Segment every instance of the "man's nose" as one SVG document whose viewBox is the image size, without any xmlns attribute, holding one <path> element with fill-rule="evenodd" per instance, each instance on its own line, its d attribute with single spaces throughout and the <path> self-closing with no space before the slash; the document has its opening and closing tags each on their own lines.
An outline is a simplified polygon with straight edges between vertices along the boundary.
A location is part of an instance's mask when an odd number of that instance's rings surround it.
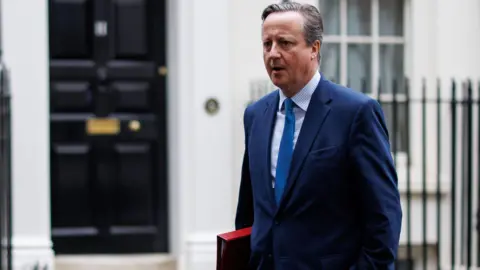
<svg viewBox="0 0 480 270">
<path fill-rule="evenodd" d="M 280 56 L 279 49 L 278 51 L 277 46 L 276 44 L 272 44 L 272 46 L 270 52 L 270 57 L 273 58 L 279 58 Z"/>
</svg>

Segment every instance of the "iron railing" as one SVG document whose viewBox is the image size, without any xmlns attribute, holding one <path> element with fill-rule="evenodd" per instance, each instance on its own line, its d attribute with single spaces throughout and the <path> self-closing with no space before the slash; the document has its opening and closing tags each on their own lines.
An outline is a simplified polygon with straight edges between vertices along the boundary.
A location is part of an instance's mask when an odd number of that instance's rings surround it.
<svg viewBox="0 0 480 270">
<path fill-rule="evenodd" d="M 4 65 L 0 63 L 0 234 L 1 238 L 0 267 L 1 270 L 12 270 L 12 246 L 11 242 L 12 238 L 12 211 L 11 188 L 11 116 L 10 97 L 8 77 L 8 72 Z"/>
<path fill-rule="evenodd" d="M 382 106 L 387 122 L 391 144 L 399 181 L 398 185 L 402 198 L 403 221 L 397 269 L 480 269 L 480 228 L 478 220 L 480 213 L 480 81 L 468 79 L 422 79 L 411 82 L 407 78 L 386 83 L 379 81 L 376 92 L 366 88 L 371 83 L 364 81 L 354 85 L 360 85 L 362 89 L 356 89 L 374 97 Z M 250 83 L 250 103 L 276 88 L 267 79 Z"/>
</svg>

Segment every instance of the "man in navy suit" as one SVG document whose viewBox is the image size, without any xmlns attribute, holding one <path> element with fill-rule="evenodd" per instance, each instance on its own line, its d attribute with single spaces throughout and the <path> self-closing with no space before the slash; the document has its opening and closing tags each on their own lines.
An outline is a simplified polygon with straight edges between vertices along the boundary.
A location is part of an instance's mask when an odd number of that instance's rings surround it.
<svg viewBox="0 0 480 270">
<path fill-rule="evenodd" d="M 249 106 L 244 113 L 245 147 L 240 190 L 235 224 L 237 229 L 252 226 L 250 264 L 252 269 L 269 270 L 344 270 L 393 269 L 399 242 L 402 214 L 396 174 L 392 158 L 384 115 L 377 101 L 354 90 L 335 84 L 327 79 L 318 71 L 323 30 L 322 18 L 317 8 L 311 5 L 288 2 L 267 6 L 262 15 L 262 35 L 264 63 L 271 80 L 280 89 L 267 95 Z"/>
</svg>

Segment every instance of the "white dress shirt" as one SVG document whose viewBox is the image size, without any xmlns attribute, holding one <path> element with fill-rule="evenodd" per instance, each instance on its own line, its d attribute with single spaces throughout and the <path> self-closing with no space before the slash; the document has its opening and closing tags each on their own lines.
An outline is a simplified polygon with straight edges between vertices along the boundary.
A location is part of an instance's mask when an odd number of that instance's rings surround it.
<svg viewBox="0 0 480 270">
<path fill-rule="evenodd" d="M 295 147 L 311 98 L 320 81 L 321 77 L 320 73 L 316 72 L 312 79 L 294 96 L 291 98 L 294 105 L 293 110 L 295 117 L 294 148 Z M 271 174 L 275 180 L 279 149 L 284 127 L 285 117 L 284 100 L 285 102 L 286 97 L 280 89 L 279 92 L 279 102 L 273 134 L 271 149 Z M 274 182 L 273 180 L 272 186 L 274 186 Z"/>
</svg>

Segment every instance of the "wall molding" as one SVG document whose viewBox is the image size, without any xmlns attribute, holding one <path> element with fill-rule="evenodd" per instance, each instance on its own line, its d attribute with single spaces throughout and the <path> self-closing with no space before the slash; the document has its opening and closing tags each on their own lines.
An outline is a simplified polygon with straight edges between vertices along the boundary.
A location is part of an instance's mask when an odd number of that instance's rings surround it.
<svg viewBox="0 0 480 270">
<path fill-rule="evenodd" d="M 12 241 L 12 246 L 13 248 L 24 249 L 35 249 L 52 248 L 53 244 L 50 238 L 50 237 L 27 236 L 26 236 L 13 236 Z"/>
<path fill-rule="evenodd" d="M 187 245 L 188 269 L 193 269 L 206 270 L 215 269 L 216 261 L 216 252 L 217 244 L 216 240 L 217 238 L 217 234 L 213 232 L 201 232 L 195 233 L 189 235 L 187 239 Z"/>
<path fill-rule="evenodd" d="M 52 247 L 52 243 L 49 237 L 27 236 L 14 236 L 12 240 L 12 247 L 13 269 L 16 270 L 31 270 L 37 265 L 39 270 L 54 270 L 54 260 L 55 256 Z"/>
</svg>

